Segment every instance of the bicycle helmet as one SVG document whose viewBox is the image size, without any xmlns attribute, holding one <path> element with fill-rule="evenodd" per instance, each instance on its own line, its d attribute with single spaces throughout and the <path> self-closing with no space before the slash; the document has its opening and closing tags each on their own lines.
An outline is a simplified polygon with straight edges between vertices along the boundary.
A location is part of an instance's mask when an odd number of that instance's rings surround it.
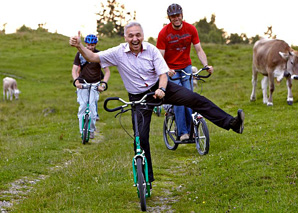
<svg viewBox="0 0 298 213">
<path fill-rule="evenodd" d="M 96 44 L 98 41 L 97 37 L 95 35 L 91 34 L 90 34 L 86 36 L 84 41 L 86 42 L 84 43 L 92 44 Z"/>
<path fill-rule="evenodd" d="M 167 12 L 168 16 L 170 16 L 178 14 L 182 14 L 182 7 L 180 5 L 176 4 L 172 4 L 168 7 Z"/>
</svg>

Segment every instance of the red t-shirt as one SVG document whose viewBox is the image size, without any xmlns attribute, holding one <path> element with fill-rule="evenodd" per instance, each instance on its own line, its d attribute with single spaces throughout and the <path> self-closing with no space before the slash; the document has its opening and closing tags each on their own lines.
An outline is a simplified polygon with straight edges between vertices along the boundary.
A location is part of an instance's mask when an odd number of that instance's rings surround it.
<svg viewBox="0 0 298 213">
<path fill-rule="evenodd" d="M 196 44 L 200 42 L 197 30 L 194 26 L 188 23 L 183 21 L 183 25 L 181 29 L 177 30 L 173 29 L 171 22 L 163 28 L 160 32 L 158 36 L 157 43 L 157 48 L 165 51 L 164 57 L 170 69 L 182 69 L 186 67 L 191 64 L 190 52 L 191 48 L 191 43 Z"/>
</svg>

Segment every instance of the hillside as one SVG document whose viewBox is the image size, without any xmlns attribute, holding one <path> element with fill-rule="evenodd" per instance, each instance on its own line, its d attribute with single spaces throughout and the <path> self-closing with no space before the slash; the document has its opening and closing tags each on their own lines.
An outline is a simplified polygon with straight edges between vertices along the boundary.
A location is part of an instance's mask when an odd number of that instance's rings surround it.
<svg viewBox="0 0 298 213">
<path fill-rule="evenodd" d="M 114 118 L 115 113 L 108 113 L 102 109 L 103 100 L 107 97 L 114 96 L 128 98 L 116 68 L 113 68 L 108 90 L 100 95 L 100 120 L 97 124 L 96 138 L 86 145 L 81 145 L 76 113 L 78 109 L 75 90 L 72 85 L 71 70 L 76 50 L 68 45 L 68 38 L 57 34 L 34 32 L 30 33 L 4 35 L 0 34 L 0 77 L 12 76 L 16 78 L 21 92 L 19 101 L 0 101 L 0 207 L 15 212 L 139 212 L 139 205 L 132 179 L 131 162 L 133 155 L 133 146 L 130 138 L 121 127 L 119 120 Z M 274 107 L 268 107 L 262 103 L 261 91 L 259 82 L 256 102 L 250 103 L 252 46 L 246 45 L 225 46 L 208 44 L 203 44 L 210 65 L 215 66 L 215 72 L 197 91 L 210 99 L 229 113 L 235 115 L 238 108 L 242 108 L 246 114 L 244 134 L 240 135 L 220 129 L 207 121 L 210 133 L 211 146 L 208 156 L 199 156 L 194 144 L 179 146 L 176 151 L 167 150 L 162 139 L 162 131 L 163 117 L 153 116 L 150 137 L 154 171 L 156 180 L 153 184 L 153 196 L 146 202 L 150 212 L 294 212 L 298 209 L 297 170 L 297 159 L 298 154 L 296 132 L 297 125 L 298 91 L 297 81 L 293 84 L 294 100 L 293 106 L 287 106 L 285 81 L 277 85 L 274 94 Z M 124 39 L 101 39 L 97 49 L 103 50 L 121 43 Z M 129 112 L 121 118 L 121 124 L 132 134 L 130 116 Z M 193 50 L 192 54 L 193 64 L 200 67 Z"/>
</svg>

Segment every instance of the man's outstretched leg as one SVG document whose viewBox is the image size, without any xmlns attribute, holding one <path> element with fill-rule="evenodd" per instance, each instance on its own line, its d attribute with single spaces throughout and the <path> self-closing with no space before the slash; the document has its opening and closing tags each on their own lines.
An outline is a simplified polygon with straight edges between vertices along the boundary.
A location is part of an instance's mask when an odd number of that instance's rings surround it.
<svg viewBox="0 0 298 213">
<path fill-rule="evenodd" d="M 207 98 L 189 90 L 181 86 L 175 84 L 169 81 L 166 90 L 165 102 L 164 103 L 168 104 L 179 105 L 183 105 L 192 109 L 193 111 L 198 112 L 207 119 L 216 125 L 227 130 L 231 129 L 237 133 L 242 134 L 244 127 L 244 114 L 243 110 L 238 110 L 237 116 L 234 117 L 224 111 Z"/>
</svg>

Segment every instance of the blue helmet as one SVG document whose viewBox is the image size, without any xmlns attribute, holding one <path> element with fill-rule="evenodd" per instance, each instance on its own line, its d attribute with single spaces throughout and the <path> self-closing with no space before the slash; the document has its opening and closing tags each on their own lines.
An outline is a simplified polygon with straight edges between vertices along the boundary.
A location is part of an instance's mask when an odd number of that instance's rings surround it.
<svg viewBox="0 0 298 213">
<path fill-rule="evenodd" d="M 92 44 L 96 44 L 98 41 L 97 37 L 95 35 L 91 34 L 90 34 L 86 36 L 84 41 L 86 42 L 84 43 Z"/>
</svg>

